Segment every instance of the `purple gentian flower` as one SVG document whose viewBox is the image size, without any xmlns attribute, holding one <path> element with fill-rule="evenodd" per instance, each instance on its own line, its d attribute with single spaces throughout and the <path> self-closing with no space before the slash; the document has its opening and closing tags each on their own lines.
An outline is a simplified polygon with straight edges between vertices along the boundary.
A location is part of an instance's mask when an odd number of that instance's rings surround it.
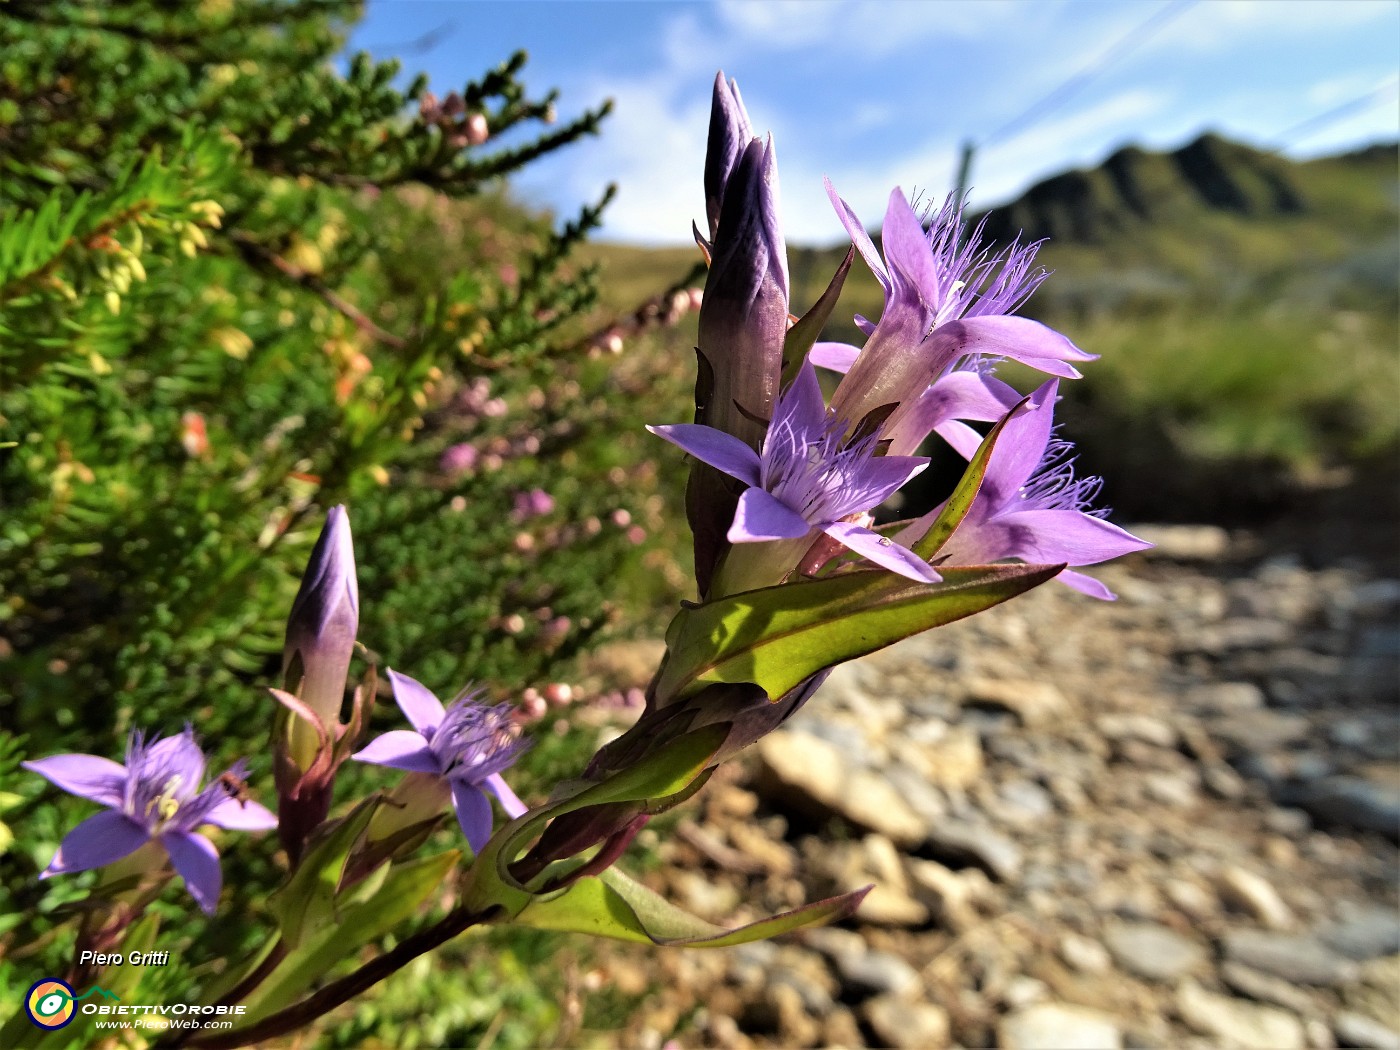
<svg viewBox="0 0 1400 1050">
<path fill-rule="evenodd" d="M 900 453 L 914 452 L 930 433 L 937 433 L 965 459 L 971 459 L 982 441 L 982 435 L 963 421 L 972 420 L 986 422 L 999 420 L 1022 400 L 1022 395 L 1008 384 L 991 375 L 991 363 L 987 358 L 975 357 L 958 361 L 928 387 L 899 418 L 881 428 L 881 438 L 889 442 L 888 451 Z M 809 355 L 816 365 L 843 373 L 848 372 L 859 352 L 855 346 L 824 341 L 815 345 Z"/>
<path fill-rule="evenodd" d="M 651 431 L 708 464 L 750 486 L 740 495 L 727 538 L 731 543 L 800 539 L 820 530 L 852 550 L 887 569 L 921 582 L 936 582 L 940 577 L 916 555 L 865 527 L 845 519 L 875 507 L 928 464 L 927 458 L 904 456 L 876 456 L 877 439 L 874 434 L 846 445 L 844 425 L 828 412 L 810 359 L 778 400 L 760 454 L 732 435 L 696 423 L 648 427 Z"/>
<path fill-rule="evenodd" d="M 266 830 L 277 826 L 276 816 L 257 802 L 234 797 L 226 784 L 239 785 L 246 773 L 242 761 L 201 791 L 206 760 L 189 726 L 181 735 L 148 741 L 137 731 L 129 737 L 125 766 L 106 758 L 84 754 L 65 754 L 23 763 L 23 767 L 39 774 L 64 790 L 109 808 L 86 819 L 66 835 L 41 878 L 105 866 L 126 857 L 151 840 L 160 843 L 201 909 L 208 915 L 214 912 L 221 889 L 220 859 L 214 843 L 194 830 L 207 823 L 230 830 Z"/>
<path fill-rule="evenodd" d="M 457 818 L 473 851 L 480 854 L 492 832 L 492 814 L 486 791 L 495 796 L 512 820 L 528 810 L 499 774 L 511 765 L 528 744 L 519 739 L 507 705 L 490 706 L 480 702 L 480 692 L 466 692 L 446 708 L 430 690 L 412 678 L 389 669 L 388 674 L 396 702 L 414 729 L 386 732 L 352 757 L 359 761 L 443 777 L 449 784 Z"/>
<path fill-rule="evenodd" d="M 990 257 L 978 242 L 977 232 L 964 237 L 959 210 L 951 202 L 940 212 L 928 233 L 900 189 L 891 192 L 883 229 L 883 262 L 854 212 L 837 196 L 828 179 L 828 193 L 853 242 L 885 290 L 885 306 L 877 324 L 858 319 L 870 337 L 834 396 L 833 409 L 852 425 L 883 405 L 899 405 L 886 423 L 885 434 L 893 432 L 931 382 L 965 356 L 1011 358 L 1052 375 L 1079 378 L 1072 362 L 1094 360 L 1062 335 L 1033 320 L 1009 315 L 1046 276 L 1031 269 L 1037 245 L 1012 248 L 1009 253 Z M 913 450 L 918 441 L 891 451 Z"/>
<path fill-rule="evenodd" d="M 1088 509 L 1102 482 L 1098 477 L 1075 479 L 1070 444 L 1053 438 L 1053 406 L 1056 399 L 1057 380 L 1044 384 L 1009 416 L 994 447 L 981 486 L 967 514 L 938 554 L 947 564 L 984 564 L 1010 558 L 1037 564 L 1091 565 L 1152 546 L 1103 519 L 1107 509 Z M 1074 588 L 1099 599 L 1113 600 L 1114 594 L 1095 578 L 1067 569 L 1056 578 Z M 932 517 L 913 524 L 901 538 L 926 530 Z"/>
</svg>

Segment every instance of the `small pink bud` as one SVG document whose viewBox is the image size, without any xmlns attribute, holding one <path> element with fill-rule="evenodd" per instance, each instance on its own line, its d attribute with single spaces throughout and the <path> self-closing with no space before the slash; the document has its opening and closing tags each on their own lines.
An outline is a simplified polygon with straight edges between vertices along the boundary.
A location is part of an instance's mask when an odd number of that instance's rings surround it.
<svg viewBox="0 0 1400 1050">
<path fill-rule="evenodd" d="M 473 113 L 467 117 L 464 124 L 467 143 L 473 146 L 479 146 L 486 142 L 489 137 L 489 127 L 486 117 L 479 113 Z"/>
<path fill-rule="evenodd" d="M 573 689 L 568 683 L 550 683 L 545 687 L 544 696 L 549 703 L 558 706 L 566 706 L 573 700 Z"/>
<path fill-rule="evenodd" d="M 631 523 L 632 519 L 629 511 L 623 508 L 618 508 L 611 513 L 610 517 L 613 523 L 619 527 L 626 527 Z"/>
</svg>

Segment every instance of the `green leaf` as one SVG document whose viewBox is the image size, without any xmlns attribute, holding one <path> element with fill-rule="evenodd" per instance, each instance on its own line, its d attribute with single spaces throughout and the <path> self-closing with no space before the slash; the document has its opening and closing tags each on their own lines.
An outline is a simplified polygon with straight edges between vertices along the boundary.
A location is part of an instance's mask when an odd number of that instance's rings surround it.
<svg viewBox="0 0 1400 1050">
<path fill-rule="evenodd" d="M 909 545 L 911 550 L 925 560 L 933 558 L 966 516 L 982 484 L 994 447 L 1012 413 L 1008 412 L 982 441 L 957 485 L 928 531 L 914 543 Z M 1019 410 L 1030 398 L 1025 398 L 1011 412 Z"/>
<path fill-rule="evenodd" d="M 852 915 L 869 888 L 820 901 L 733 929 L 723 928 L 682 910 L 613 867 L 598 876 L 585 877 L 554 898 L 534 900 L 515 920 L 535 928 L 588 934 L 635 942 L 666 946 L 727 947 L 763 939 L 806 927 L 829 923 Z"/>
<path fill-rule="evenodd" d="M 339 962 L 355 955 L 362 946 L 379 938 L 415 913 L 419 906 L 444 884 L 462 852 L 454 850 L 392 866 L 371 893 L 364 892 L 364 883 L 354 889 L 355 900 L 340 907 L 336 923 L 322 929 L 287 956 L 244 1002 L 248 1009 L 243 1021 L 250 1024 L 286 1006 Z"/>
<path fill-rule="evenodd" d="M 1055 576 L 1065 567 L 1009 564 L 976 567 L 940 568 L 943 582 L 925 585 L 877 568 L 744 592 L 681 610 L 668 632 L 668 656 L 657 685 L 658 702 L 668 704 L 713 683 L 754 683 L 775 699 L 820 670 L 875 651 L 904 638 L 990 608 Z"/>
<path fill-rule="evenodd" d="M 336 897 L 349 856 L 379 806 L 380 796 L 373 796 L 362 802 L 342 819 L 331 825 L 316 839 L 286 883 L 269 898 L 269 908 L 278 921 L 284 943 L 294 949 L 337 921 Z"/>
<path fill-rule="evenodd" d="M 508 869 L 528 843 L 542 831 L 548 820 L 591 806 L 618 803 L 637 803 L 637 812 L 657 812 L 676 796 L 683 794 L 706 769 L 710 760 L 728 735 L 727 725 L 710 725 L 683 735 L 657 750 L 642 761 L 572 795 L 527 812 L 495 834 L 471 869 L 470 881 L 463 893 L 463 904 L 479 912 L 498 906 L 511 916 L 518 915 L 535 896 L 510 875 Z"/>
<path fill-rule="evenodd" d="M 855 257 L 854 245 L 838 267 L 827 287 L 817 301 L 785 334 L 780 388 L 785 389 L 795 378 L 802 364 L 830 317 L 838 301 L 845 281 Z"/>
</svg>

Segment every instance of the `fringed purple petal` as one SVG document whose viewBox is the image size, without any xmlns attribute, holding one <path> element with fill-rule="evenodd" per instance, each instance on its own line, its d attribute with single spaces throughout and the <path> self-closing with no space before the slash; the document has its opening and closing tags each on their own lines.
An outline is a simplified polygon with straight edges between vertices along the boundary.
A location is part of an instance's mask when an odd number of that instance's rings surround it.
<svg viewBox="0 0 1400 1050">
<path fill-rule="evenodd" d="M 1049 443 L 1053 426 L 1053 408 L 1057 395 L 1057 380 L 1052 380 L 1039 387 L 1008 419 L 1003 428 L 988 466 L 978 499 L 996 507 L 1010 504 L 1041 463 Z"/>
<path fill-rule="evenodd" d="M 120 812 L 109 810 L 90 816 L 75 827 L 65 836 L 50 863 L 40 877 L 83 871 L 108 865 L 129 855 L 146 843 L 150 837 L 145 829 Z"/>
<path fill-rule="evenodd" d="M 927 317 L 926 330 L 930 327 L 942 298 L 941 280 L 928 236 L 901 189 L 895 188 L 890 194 L 882 234 L 884 254 L 896 296 L 904 296 L 920 303 Z"/>
<path fill-rule="evenodd" d="M 176 872 L 184 879 L 187 888 L 202 911 L 210 916 L 215 912 L 221 890 L 222 880 L 218 851 L 210 840 L 198 834 L 181 832 L 168 832 L 160 837 L 161 844 L 166 848 Z"/>
<path fill-rule="evenodd" d="M 496 797 L 505 813 L 513 820 L 527 812 L 528 808 L 519 798 L 499 774 L 493 774 L 481 781 L 481 786 Z"/>
<path fill-rule="evenodd" d="M 395 700 L 409 722 L 424 738 L 429 738 L 441 723 L 445 715 L 445 707 L 431 691 L 414 679 L 389 669 L 387 673 Z"/>
<path fill-rule="evenodd" d="M 697 459 L 749 485 L 759 485 L 759 456 L 753 449 L 737 438 L 710 427 L 697 424 L 673 424 L 647 427 L 648 431 L 670 442 Z"/>
<path fill-rule="evenodd" d="M 105 757 L 74 753 L 58 755 L 21 763 L 22 767 L 39 774 L 64 791 L 115 809 L 122 805 L 127 777 L 127 768 Z"/>
<path fill-rule="evenodd" d="M 249 831 L 269 830 L 275 828 L 278 822 L 276 815 L 258 802 L 251 800 L 241 801 L 234 798 L 227 798 L 213 807 L 205 816 L 205 822 L 228 830 Z"/>
<path fill-rule="evenodd" d="M 371 764 L 376 764 L 407 771 L 438 774 L 442 772 L 440 763 L 424 736 L 417 732 L 405 730 L 392 730 L 374 739 L 364 748 L 350 756 L 355 760 Z"/>
<path fill-rule="evenodd" d="M 970 461 L 976 453 L 984 438 L 982 434 L 967 424 L 957 420 L 949 420 L 935 426 L 932 430 L 941 437 L 964 459 Z"/>
<path fill-rule="evenodd" d="M 858 348 L 849 344 L 834 342 L 818 342 L 813 345 L 808 358 L 814 365 L 841 373 L 847 372 L 854 363 L 860 352 Z"/>
<path fill-rule="evenodd" d="M 1148 548 L 1151 544 L 1100 518 L 1071 509 L 1027 509 L 999 515 L 998 523 L 1013 539 L 1016 549 L 1003 555 L 1034 563 L 1051 564 L 1062 562 L 1075 566 L 1095 564 Z"/>
<path fill-rule="evenodd" d="M 985 356 L 1010 358 L 1049 374 L 1064 378 L 1080 378 L 1080 372 L 1067 362 L 1085 362 L 1097 359 L 1097 355 L 1090 354 L 1076 347 L 1069 339 L 1045 325 L 1027 318 L 1014 316 L 975 316 L 941 326 L 938 332 L 959 332 L 961 344 L 960 356 L 978 354 Z"/>
<path fill-rule="evenodd" d="M 792 433 L 809 443 L 818 441 L 828 429 L 826 405 L 811 357 L 804 360 L 791 384 L 782 394 L 778 403 L 769 436 L 781 431 L 785 422 L 791 429 Z M 767 440 L 763 451 L 768 452 Z"/>
<path fill-rule="evenodd" d="M 731 543 L 750 542 L 801 538 L 811 530 L 810 524 L 798 513 L 761 488 L 751 486 L 738 499 L 734 520 L 726 537 Z"/>
<path fill-rule="evenodd" d="M 926 583 L 938 582 L 941 578 L 931 567 L 910 550 L 866 528 L 847 522 L 835 522 L 825 527 L 824 531 L 853 551 L 882 567 L 913 580 Z"/>
<path fill-rule="evenodd" d="M 1089 575 L 1066 569 L 1057 576 L 1057 580 L 1093 598 L 1108 601 L 1116 601 L 1116 595 L 1100 581 Z"/>
<path fill-rule="evenodd" d="M 492 830 L 492 814 L 490 804 L 482 790 L 475 785 L 461 780 L 452 780 L 452 793 L 454 809 L 463 832 L 474 853 L 480 854 L 490 838 Z"/>
<path fill-rule="evenodd" d="M 205 758 L 195 739 L 192 727 L 188 727 L 179 734 L 158 740 L 144 749 L 144 762 L 128 764 L 128 768 L 136 771 L 141 780 L 157 785 L 160 790 L 169 792 L 175 799 L 182 801 L 196 796 L 204 776 L 206 765 Z"/>
<path fill-rule="evenodd" d="M 869 235 L 851 208 L 836 192 L 829 178 L 823 179 L 829 198 L 839 218 L 856 248 L 884 290 L 887 300 L 892 289 L 888 272 Z"/>
</svg>

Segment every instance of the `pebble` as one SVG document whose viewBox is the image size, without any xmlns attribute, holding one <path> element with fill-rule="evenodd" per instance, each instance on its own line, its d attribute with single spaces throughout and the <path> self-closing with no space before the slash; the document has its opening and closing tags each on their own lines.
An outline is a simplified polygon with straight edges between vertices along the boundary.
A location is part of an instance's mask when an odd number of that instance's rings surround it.
<svg viewBox="0 0 1400 1050">
<path fill-rule="evenodd" d="M 1400 1050 L 1400 1034 L 1378 1021 L 1365 1015 L 1350 1011 L 1341 1011 L 1333 1020 L 1333 1032 L 1339 1047 L 1362 1048 L 1369 1050 Z"/>
<path fill-rule="evenodd" d="M 857 955 L 843 954 L 833 959 L 842 985 L 843 993 L 853 998 L 862 999 L 883 995 L 901 995 L 909 992 L 919 986 L 919 974 L 911 965 L 899 956 L 888 951 L 870 950 Z"/>
<path fill-rule="evenodd" d="M 1355 776 L 1333 776 L 1305 783 L 1287 798 L 1288 804 L 1300 806 L 1321 824 L 1381 833 L 1394 841 L 1400 841 L 1400 788 L 1393 784 L 1381 783 Z"/>
<path fill-rule="evenodd" d="M 1164 926 L 1150 923 L 1115 923 L 1106 928 L 1104 941 L 1118 965 L 1137 976 L 1151 981 L 1170 982 L 1202 967 L 1208 957 L 1205 948 L 1197 942 Z"/>
<path fill-rule="evenodd" d="M 1066 933 L 1061 937 L 1058 947 L 1061 958 L 1069 965 L 1075 969 L 1085 973 L 1099 975 L 1107 973 L 1112 967 L 1112 959 L 1108 950 L 1099 942 L 1091 938 L 1075 933 Z"/>
<path fill-rule="evenodd" d="M 1224 983 L 1234 991 L 1251 999 L 1274 1004 L 1301 1015 L 1313 1014 L 1316 1009 L 1311 996 L 1293 983 L 1235 962 L 1227 961 L 1220 966 L 1220 974 Z"/>
<path fill-rule="evenodd" d="M 1307 935 L 1287 934 L 1258 930 L 1235 930 L 1226 933 L 1222 939 L 1224 953 L 1228 959 L 1298 984 L 1332 986 L 1347 984 L 1357 979 L 1359 972 L 1354 962 L 1334 952 L 1316 938 Z"/>
<path fill-rule="evenodd" d="M 1073 1004 L 1052 1002 L 1032 1005 L 1013 1011 L 997 1024 L 997 1046 L 1006 1050 L 1122 1050 L 1123 1038 L 1118 1022 L 1111 1016 L 1101 1011 Z"/>
<path fill-rule="evenodd" d="M 1186 980 L 1177 988 L 1176 1007 L 1183 1021 L 1195 1031 L 1242 1050 L 1304 1050 L 1307 1044 L 1303 1025 L 1295 1016 L 1278 1008 L 1249 1002 L 1208 992 L 1193 980 Z"/>
<path fill-rule="evenodd" d="M 965 688 L 965 704 L 975 707 L 989 708 L 1010 713 L 1024 726 L 1035 727 L 1048 724 L 1066 715 L 1072 709 L 1069 701 L 1059 688 L 1047 682 L 1032 680 L 1004 680 L 981 678 L 969 682 Z"/>
<path fill-rule="evenodd" d="M 941 1007 L 928 1003 L 907 1001 L 897 997 L 885 995 L 871 999 L 864 1004 L 863 1013 L 872 1030 L 881 1041 L 879 1045 L 904 1050 L 938 1050 L 949 1045 L 950 1029 L 948 1013 Z"/>
<path fill-rule="evenodd" d="M 1349 958 L 1360 961 L 1400 953 L 1400 912 L 1394 907 L 1367 905 L 1344 902 L 1340 909 L 1340 916 L 1336 921 L 1325 924 L 1316 930 L 1317 936 L 1332 949 Z"/>
<path fill-rule="evenodd" d="M 759 741 L 756 748 L 759 763 L 758 782 L 759 793 L 819 819 L 836 815 L 863 829 L 879 832 L 902 845 L 914 845 L 924 838 L 927 826 L 886 779 L 866 770 L 852 770 L 837 747 L 811 734 L 793 731 L 777 731 Z"/>
<path fill-rule="evenodd" d="M 1024 855 L 1014 841 L 989 826 L 973 824 L 961 821 L 949 820 L 933 826 L 925 839 L 924 847 L 934 858 L 952 866 L 976 865 L 1001 882 L 1013 881 L 1022 869 Z"/>
<path fill-rule="evenodd" d="M 1237 865 L 1227 865 L 1219 874 L 1216 880 L 1217 891 L 1224 903 L 1245 913 L 1269 929 L 1278 930 L 1288 929 L 1294 922 L 1293 914 L 1272 884 L 1262 877 Z"/>
</svg>

